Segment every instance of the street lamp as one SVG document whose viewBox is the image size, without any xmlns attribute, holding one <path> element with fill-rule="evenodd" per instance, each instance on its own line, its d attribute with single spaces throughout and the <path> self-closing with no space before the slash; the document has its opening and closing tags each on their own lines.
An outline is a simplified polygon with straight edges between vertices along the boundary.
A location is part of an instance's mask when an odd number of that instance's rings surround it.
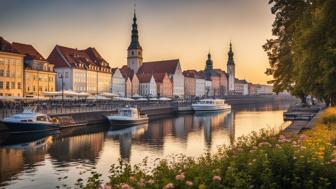
<svg viewBox="0 0 336 189">
<path fill-rule="evenodd" d="M 63 80 L 64 78 L 62 74 L 59 74 L 59 78 L 61 78 L 61 82 L 62 94 L 62 110 L 63 112 L 64 104 L 64 84 Z"/>
</svg>

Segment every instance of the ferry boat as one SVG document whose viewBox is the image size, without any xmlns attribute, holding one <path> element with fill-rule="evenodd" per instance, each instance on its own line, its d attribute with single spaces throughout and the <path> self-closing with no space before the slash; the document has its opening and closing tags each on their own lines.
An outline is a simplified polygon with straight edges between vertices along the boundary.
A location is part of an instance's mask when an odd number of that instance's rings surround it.
<svg viewBox="0 0 336 189">
<path fill-rule="evenodd" d="M 143 124 L 148 123 L 148 116 L 146 115 L 141 115 L 139 110 L 136 108 L 126 107 L 124 108 L 119 109 L 117 114 L 106 116 L 109 121 L 111 125 L 124 126 L 131 126 Z"/>
<path fill-rule="evenodd" d="M 19 113 L 6 118 L 0 121 L 0 125 L 5 127 L 9 133 L 21 133 L 40 132 L 54 130 L 59 128 L 59 124 L 57 120 L 51 119 L 47 114 L 37 113 L 34 108 L 25 108 L 22 113 Z"/>
<path fill-rule="evenodd" d="M 221 99 L 203 99 L 196 103 L 193 103 L 192 106 L 193 110 L 196 111 L 216 111 L 227 110 L 231 109 L 231 106 L 229 104 L 225 103 L 225 100 Z"/>
</svg>

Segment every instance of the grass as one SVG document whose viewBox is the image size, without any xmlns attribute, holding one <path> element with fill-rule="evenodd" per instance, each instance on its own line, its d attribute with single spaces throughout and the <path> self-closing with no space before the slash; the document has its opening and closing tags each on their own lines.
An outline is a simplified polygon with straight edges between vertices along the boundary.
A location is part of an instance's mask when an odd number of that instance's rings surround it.
<svg viewBox="0 0 336 189">
<path fill-rule="evenodd" d="M 309 130 L 298 136 L 286 136 L 282 134 L 276 134 L 272 131 L 263 130 L 258 133 L 255 132 L 248 136 L 239 138 L 234 145 L 230 147 L 220 147 L 215 154 L 211 154 L 207 153 L 198 158 L 193 158 L 180 155 L 170 160 L 165 159 L 161 160 L 153 167 L 148 167 L 146 160 L 140 165 L 132 166 L 120 160 L 119 164 L 112 165 L 108 182 L 103 184 L 100 179 L 101 174 L 94 172 L 84 185 L 82 180 L 79 180 L 76 186 L 78 188 L 103 188 L 107 189 L 112 188 L 133 189 L 142 188 L 155 188 L 159 189 L 166 188 L 193 189 L 236 188 L 258 188 L 265 189 L 296 188 L 300 189 L 319 188 L 336 188 L 336 108 L 330 108 L 325 110 L 313 129 Z"/>
</svg>

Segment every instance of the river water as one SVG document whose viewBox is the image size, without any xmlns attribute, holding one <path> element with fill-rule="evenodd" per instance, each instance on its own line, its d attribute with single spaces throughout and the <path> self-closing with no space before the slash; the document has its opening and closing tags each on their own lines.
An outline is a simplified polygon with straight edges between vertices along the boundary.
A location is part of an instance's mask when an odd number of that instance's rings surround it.
<svg viewBox="0 0 336 189">
<path fill-rule="evenodd" d="M 208 152 L 214 152 L 219 145 L 231 145 L 236 138 L 261 129 L 278 129 L 283 123 L 282 113 L 288 108 L 289 104 L 264 104 L 247 106 L 233 107 L 232 112 L 204 113 L 189 114 L 152 121 L 149 124 L 116 131 L 106 126 L 95 126 L 88 128 L 72 128 L 56 133 L 36 135 L 13 136 L 2 133 L 0 137 L 0 188 L 23 188 L 27 189 L 61 188 L 73 187 L 78 178 L 86 179 L 92 170 L 96 170 L 106 176 L 111 165 L 121 159 L 132 164 L 141 163 L 144 158 L 148 158 L 148 162 L 152 163 L 156 158 L 170 158 L 174 154 L 183 154 L 196 157 Z"/>
</svg>

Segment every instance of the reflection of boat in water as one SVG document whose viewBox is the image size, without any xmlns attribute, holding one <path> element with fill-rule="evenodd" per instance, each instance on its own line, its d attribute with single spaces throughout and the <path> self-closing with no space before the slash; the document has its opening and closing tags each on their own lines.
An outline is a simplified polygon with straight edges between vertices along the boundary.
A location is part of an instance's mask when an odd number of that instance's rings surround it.
<svg viewBox="0 0 336 189">
<path fill-rule="evenodd" d="M 7 133 L 6 136 L 5 140 L 1 141 L 1 145 L 2 147 L 5 146 L 27 146 L 28 143 L 31 143 L 47 137 L 53 135 L 54 135 L 58 132 L 56 131 L 47 131 L 45 132 L 33 133 L 17 134 L 13 134 Z"/>
<path fill-rule="evenodd" d="M 0 146 L 3 148 L 7 148 L 24 150 L 33 149 L 38 149 L 42 148 L 47 144 L 52 143 L 52 136 L 50 136 L 50 133 L 47 133 L 43 134 L 32 135 L 28 134 L 26 136 L 12 135 L 8 136 L 7 140 Z"/>
<path fill-rule="evenodd" d="M 194 114 L 195 117 L 210 117 L 219 115 L 224 114 L 225 114 L 225 115 L 229 113 L 229 111 L 196 111 Z"/>
<path fill-rule="evenodd" d="M 148 126 L 148 124 L 143 124 L 133 127 L 126 128 L 122 129 L 112 129 L 111 127 L 107 133 L 108 138 L 109 137 L 113 137 L 121 135 L 137 133 L 137 134 L 142 133 L 143 133 L 147 130 Z"/>
<path fill-rule="evenodd" d="M 231 106 L 229 104 L 225 103 L 225 100 L 223 99 L 203 99 L 196 103 L 193 103 L 192 106 L 193 110 L 196 111 L 218 111 L 227 110 L 231 109 Z"/>
<path fill-rule="evenodd" d="M 58 129 L 59 125 L 56 120 L 51 119 L 47 114 L 44 114 L 35 112 L 35 109 L 31 108 L 25 108 L 23 112 L 21 113 L 16 114 L 6 118 L 5 119 L 0 121 L 0 125 L 1 125 L 7 128 L 7 132 L 12 133 L 24 133 L 41 132 Z"/>
<path fill-rule="evenodd" d="M 116 126 L 123 127 L 138 125 L 148 123 L 148 119 L 147 115 L 141 115 L 139 109 L 138 111 L 138 108 L 125 107 L 127 108 L 122 108 L 118 110 L 118 114 L 106 116 L 112 126 Z"/>
</svg>

